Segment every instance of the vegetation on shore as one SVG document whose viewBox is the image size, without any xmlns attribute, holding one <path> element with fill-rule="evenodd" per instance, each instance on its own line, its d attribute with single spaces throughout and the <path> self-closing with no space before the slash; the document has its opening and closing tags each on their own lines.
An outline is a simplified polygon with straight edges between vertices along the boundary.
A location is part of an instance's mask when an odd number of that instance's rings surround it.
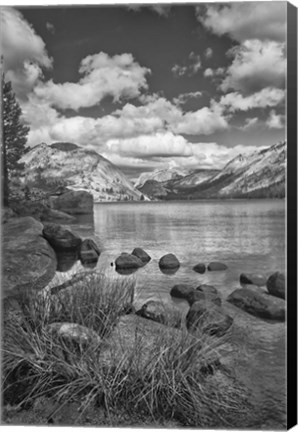
<svg viewBox="0 0 298 432">
<path fill-rule="evenodd" d="M 18 317 L 13 314 L 6 314 L 3 335 L 3 404 L 17 405 L 24 410 L 30 410 L 35 403 L 43 398 L 54 399 L 57 404 L 54 411 L 58 411 L 70 403 L 79 403 L 79 412 L 74 424 L 78 424 L 91 408 L 93 414 L 100 412 L 102 417 L 98 424 L 111 426 L 155 424 L 161 426 L 175 421 L 175 426 L 210 427 L 239 426 L 241 416 L 245 417 L 248 408 L 244 388 L 226 371 L 218 370 L 211 362 L 227 339 L 207 337 L 203 335 L 191 336 L 186 329 L 178 330 L 148 321 L 148 325 L 157 324 L 162 330 L 152 334 L 149 348 L 141 329 L 137 325 L 130 342 L 130 349 L 123 348 L 119 357 L 119 349 L 110 338 L 122 315 L 130 312 L 131 301 L 134 290 L 134 281 L 123 282 L 121 286 L 98 274 L 75 289 L 64 290 L 55 295 L 34 294 L 20 305 Z M 76 323 L 95 331 L 101 340 L 83 345 L 52 334 L 49 324 L 58 321 Z M 54 412 L 45 421 L 51 423 Z M 120 345 L 128 342 L 120 337 Z"/>
</svg>

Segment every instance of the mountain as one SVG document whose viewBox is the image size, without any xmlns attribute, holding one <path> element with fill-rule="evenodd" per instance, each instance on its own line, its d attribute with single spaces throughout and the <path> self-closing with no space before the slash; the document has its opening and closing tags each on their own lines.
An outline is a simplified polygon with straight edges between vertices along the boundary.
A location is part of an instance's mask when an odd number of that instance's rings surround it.
<svg viewBox="0 0 298 432">
<path fill-rule="evenodd" d="M 286 142 L 284 141 L 267 148 L 255 151 L 249 154 L 243 155 L 239 155 L 227 163 L 222 170 L 199 170 L 189 175 L 179 179 L 160 182 L 146 182 L 138 189 L 152 198 L 165 199 L 178 199 L 223 198 L 246 198 L 285 197 L 285 172 L 286 150 Z"/>
<path fill-rule="evenodd" d="M 171 167 L 171 168 L 159 170 L 157 169 L 151 172 L 146 172 L 141 174 L 134 184 L 135 188 L 141 188 L 147 181 L 151 181 L 158 182 L 158 183 L 176 179 L 179 179 L 189 174 L 189 170 L 177 167 Z"/>
<path fill-rule="evenodd" d="M 95 202 L 126 200 L 139 200 L 144 198 L 140 192 L 136 189 L 119 168 L 93 150 L 88 150 L 72 143 L 55 143 L 51 145 L 41 143 L 30 150 L 23 156 L 21 160 L 25 165 L 25 181 L 29 186 L 33 186 L 48 189 L 60 186 L 65 186 L 69 189 L 74 190 L 84 190 L 92 193 Z"/>
</svg>

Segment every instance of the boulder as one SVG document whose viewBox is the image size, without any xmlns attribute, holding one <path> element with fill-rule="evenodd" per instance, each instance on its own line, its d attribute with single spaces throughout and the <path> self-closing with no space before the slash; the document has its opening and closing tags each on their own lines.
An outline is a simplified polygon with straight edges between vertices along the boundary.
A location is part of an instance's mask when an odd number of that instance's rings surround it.
<svg viewBox="0 0 298 432">
<path fill-rule="evenodd" d="M 90 263 L 97 262 L 101 252 L 100 251 L 96 243 L 91 239 L 84 239 L 82 243 L 80 248 L 79 255 L 81 262 L 85 264 Z"/>
<path fill-rule="evenodd" d="M 272 295 L 280 298 L 285 299 L 285 274 L 277 271 L 269 277 L 266 284 L 268 292 Z"/>
<path fill-rule="evenodd" d="M 171 254 L 167 254 L 160 258 L 159 263 L 159 267 L 162 269 L 175 269 L 180 267 L 180 264 L 177 258 L 174 254 L 170 253 Z"/>
<path fill-rule="evenodd" d="M 233 322 L 233 318 L 224 312 L 222 308 L 212 303 L 205 301 L 197 301 L 192 304 L 187 314 L 186 319 L 186 325 L 189 331 L 194 332 L 198 331 L 209 334 L 211 336 L 215 336 L 219 337 L 224 335 L 228 331 L 231 326 Z"/>
<path fill-rule="evenodd" d="M 143 266 L 143 262 L 137 257 L 131 254 L 125 253 L 123 253 L 115 260 L 116 270 L 122 270 L 135 269 L 139 268 Z"/>
<path fill-rule="evenodd" d="M 201 274 L 205 273 L 206 269 L 206 268 L 205 264 L 201 263 L 198 264 L 193 267 L 193 269 L 194 271 Z"/>
<path fill-rule="evenodd" d="M 14 218 L 7 222 L 3 231 L 2 238 L 3 249 L 2 250 L 2 298 L 9 297 L 17 297 L 31 290 L 40 290 L 46 286 L 52 279 L 55 275 L 57 264 L 55 253 L 53 249 L 42 235 L 43 225 L 32 217 L 24 217 L 22 218 Z"/>
<path fill-rule="evenodd" d="M 182 284 L 178 284 L 174 286 L 173 286 L 170 292 L 170 295 L 173 297 L 184 299 L 188 301 L 188 300 L 195 290 L 194 289 L 194 288 L 188 285 Z"/>
<path fill-rule="evenodd" d="M 135 313 L 144 318 L 149 319 L 162 324 L 169 325 L 175 327 L 181 327 L 181 312 L 176 308 L 174 306 L 172 307 L 161 301 L 155 300 L 149 300 Z"/>
<path fill-rule="evenodd" d="M 257 291 L 246 288 L 239 288 L 232 292 L 226 300 L 231 303 L 252 315 L 262 318 L 283 321 L 285 320 L 285 302 L 281 299 L 275 298 L 266 293 L 257 292 Z"/>
<path fill-rule="evenodd" d="M 17 215 L 22 216 L 31 216 L 40 221 L 44 222 L 49 221 L 62 220 L 67 221 L 71 221 L 75 220 L 75 217 L 68 214 L 64 212 L 52 209 L 50 206 L 39 201 L 33 201 L 23 200 L 14 203 L 13 208 Z"/>
<path fill-rule="evenodd" d="M 138 258 L 144 263 L 148 263 L 151 259 L 152 258 L 148 255 L 146 251 L 145 251 L 141 248 L 136 248 L 132 251 L 132 255 L 136 256 Z"/>
<path fill-rule="evenodd" d="M 64 250 L 59 250 L 57 249 L 55 250 L 57 262 L 57 271 L 60 272 L 66 272 L 70 270 L 78 260 L 79 259 L 78 252 L 76 249 Z"/>
<path fill-rule="evenodd" d="M 101 344 L 101 339 L 96 332 L 84 326 L 80 325 L 76 323 L 62 322 L 55 322 L 47 326 L 47 330 L 52 334 L 61 338 L 68 342 L 76 343 L 81 346 L 86 346 L 92 344 Z"/>
<path fill-rule="evenodd" d="M 71 190 L 61 194 L 57 196 L 51 196 L 49 199 L 50 206 L 54 209 L 63 211 L 72 215 L 93 213 L 93 195 L 87 191 L 81 190 L 75 191 Z"/>
<path fill-rule="evenodd" d="M 18 216 L 13 210 L 13 209 L 6 207 L 5 207 L 1 209 L 1 220 L 2 224 L 7 223 L 10 219 Z"/>
<path fill-rule="evenodd" d="M 227 265 L 224 264 L 219 262 L 211 262 L 208 266 L 208 268 L 207 266 L 208 271 L 219 271 L 226 270 L 228 268 Z"/>
<path fill-rule="evenodd" d="M 54 249 L 78 249 L 81 245 L 82 241 L 79 237 L 74 234 L 66 227 L 58 224 L 52 223 L 45 223 L 43 230 L 43 235 L 48 241 Z"/>
<path fill-rule="evenodd" d="M 195 289 L 193 298 L 191 297 L 190 296 L 189 303 L 191 304 L 198 300 L 201 300 L 203 294 L 203 299 L 208 302 L 211 302 L 217 305 L 217 306 L 221 306 L 222 302 L 221 297 L 216 288 L 210 285 L 209 285 L 204 284 L 199 286 Z"/>
<path fill-rule="evenodd" d="M 263 275 L 248 273 L 241 273 L 240 278 L 240 283 L 246 285 L 251 285 L 262 286 L 266 285 L 266 279 Z"/>
</svg>

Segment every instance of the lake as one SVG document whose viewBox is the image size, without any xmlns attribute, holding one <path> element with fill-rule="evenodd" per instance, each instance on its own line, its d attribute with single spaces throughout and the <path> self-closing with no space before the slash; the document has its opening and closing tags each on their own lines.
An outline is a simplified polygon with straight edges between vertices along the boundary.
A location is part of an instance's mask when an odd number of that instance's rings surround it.
<svg viewBox="0 0 298 432">
<path fill-rule="evenodd" d="M 239 277 L 242 272 L 260 273 L 268 276 L 277 270 L 285 272 L 285 200 L 209 200 L 201 201 L 123 203 L 104 203 L 95 205 L 93 218 L 86 216 L 78 218 L 77 222 L 70 226 L 83 237 L 95 236 L 102 252 L 96 268 L 112 277 L 135 278 L 137 283 L 136 302 L 139 306 L 149 299 L 161 299 L 169 303 L 173 302 L 169 294 L 172 286 L 178 283 L 188 283 L 195 287 L 201 284 L 210 284 L 216 287 L 222 295 L 224 308 L 234 317 L 233 337 L 240 347 L 234 357 L 239 357 L 234 371 L 252 390 L 252 400 L 255 407 L 255 428 L 285 428 L 286 412 L 285 385 L 285 323 L 270 322 L 252 316 L 225 302 L 228 295 L 239 286 Z M 148 264 L 130 276 L 118 275 L 111 265 L 121 252 L 131 252 L 136 247 L 142 247 L 152 258 Z M 182 265 L 174 275 L 163 274 L 159 269 L 158 261 L 165 253 L 174 253 Z M 191 267 L 200 262 L 207 264 L 211 261 L 220 261 L 228 265 L 228 270 L 217 272 L 207 272 L 201 275 L 193 271 Z M 83 269 L 78 261 L 71 269 L 71 273 Z M 180 301 L 178 306 L 187 310 L 186 302 Z"/>
</svg>

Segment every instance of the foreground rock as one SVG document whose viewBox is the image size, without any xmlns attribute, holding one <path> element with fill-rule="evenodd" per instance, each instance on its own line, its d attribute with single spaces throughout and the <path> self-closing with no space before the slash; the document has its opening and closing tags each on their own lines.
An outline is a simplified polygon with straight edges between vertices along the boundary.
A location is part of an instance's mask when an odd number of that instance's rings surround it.
<svg viewBox="0 0 298 432">
<path fill-rule="evenodd" d="M 32 217 L 24 217 L 22 218 L 14 218 L 6 223 L 2 238 L 3 245 L 2 254 L 2 269 L 3 273 L 2 284 L 2 298 L 9 297 L 17 297 L 31 290 L 40 290 L 46 286 L 52 279 L 55 275 L 57 264 L 55 253 L 51 246 L 42 236 L 43 225 Z"/>
<path fill-rule="evenodd" d="M 43 235 L 48 241 L 54 249 L 76 249 L 81 246 L 82 241 L 79 237 L 74 234 L 67 228 L 58 224 L 52 223 L 45 223 L 43 230 Z"/>
<path fill-rule="evenodd" d="M 171 254 L 167 254 L 160 258 L 159 263 L 159 267 L 162 269 L 176 269 L 180 267 L 180 264 L 176 256 L 175 255 L 170 253 Z"/>
<path fill-rule="evenodd" d="M 75 220 L 75 217 L 71 216 L 71 215 L 61 211 L 53 209 L 50 206 L 38 201 L 22 200 L 24 201 L 18 201 L 13 204 L 13 208 L 17 215 L 24 217 L 25 216 L 31 216 L 38 220 L 44 222 L 49 221 L 54 221 L 58 220 L 69 221 L 69 222 Z"/>
<path fill-rule="evenodd" d="M 270 276 L 267 281 L 266 285 L 269 293 L 274 296 L 284 299 L 285 299 L 285 277 L 284 273 L 276 272 Z"/>
<path fill-rule="evenodd" d="M 6 207 L 1 209 L 1 220 L 2 224 L 4 224 L 8 222 L 11 219 L 19 216 L 10 208 Z"/>
<path fill-rule="evenodd" d="M 223 263 L 217 262 L 211 262 L 207 267 L 208 271 L 220 271 L 225 270 L 229 267 Z"/>
<path fill-rule="evenodd" d="M 124 270 L 137 269 L 143 266 L 143 262 L 137 257 L 134 255 L 126 253 L 123 253 L 115 260 L 116 270 Z"/>
<path fill-rule="evenodd" d="M 132 253 L 132 255 L 133 255 L 140 259 L 144 264 L 149 262 L 151 259 L 152 258 L 148 255 L 146 251 L 145 251 L 141 248 L 135 248 Z"/>
<path fill-rule="evenodd" d="M 49 200 L 50 205 L 53 209 L 62 211 L 68 213 L 72 215 L 83 214 L 88 214 L 93 213 L 93 195 L 88 192 L 83 190 L 79 191 L 74 191 L 70 190 L 57 196 L 51 196 Z"/>
<path fill-rule="evenodd" d="M 188 285 L 182 284 L 178 284 L 174 286 L 173 286 L 170 292 L 170 295 L 173 297 L 187 300 L 187 301 L 194 291 L 194 288 Z"/>
<path fill-rule="evenodd" d="M 170 294 L 173 297 L 180 298 L 186 300 L 191 305 L 197 301 L 206 301 L 211 302 L 221 307 L 221 298 L 217 291 L 213 286 L 205 285 L 201 285 L 195 289 L 190 286 L 182 284 L 178 284 L 171 289 Z"/>
<path fill-rule="evenodd" d="M 222 308 L 212 303 L 204 301 L 195 301 L 190 308 L 186 317 L 186 325 L 189 331 L 194 332 L 198 330 L 200 332 L 209 334 L 211 336 L 215 336 L 219 337 L 224 335 L 228 331 L 231 326 L 233 322 L 233 318 L 224 312 Z"/>
<path fill-rule="evenodd" d="M 240 283 L 246 285 L 251 285 L 262 286 L 266 285 L 266 279 L 263 275 L 247 273 L 241 273 L 240 278 Z"/>
<path fill-rule="evenodd" d="M 165 303 L 161 301 L 155 300 L 149 300 L 135 313 L 144 318 L 152 320 L 159 323 L 175 327 L 180 327 L 182 320 L 181 313 L 178 309 L 173 306 L 170 306 Z"/>
<path fill-rule="evenodd" d="M 91 239 L 86 239 L 82 242 L 79 253 L 79 257 L 82 263 L 86 264 L 89 263 L 97 262 L 101 252 L 96 243 Z"/>
<path fill-rule="evenodd" d="M 206 268 L 205 264 L 201 263 L 198 264 L 193 267 L 193 269 L 194 271 L 201 274 L 205 273 L 206 269 Z"/>
<path fill-rule="evenodd" d="M 75 323 L 61 322 L 56 322 L 48 325 L 48 331 L 54 335 L 59 337 L 65 340 L 65 341 L 75 343 L 81 346 L 87 346 L 91 344 L 101 344 L 101 339 L 95 331 L 84 326 Z"/>
<path fill-rule="evenodd" d="M 262 318 L 274 320 L 285 321 L 285 302 L 281 299 L 275 298 L 266 293 L 263 293 L 248 289 L 249 288 L 239 288 L 229 295 L 227 301 L 231 303 L 252 315 Z"/>
</svg>

